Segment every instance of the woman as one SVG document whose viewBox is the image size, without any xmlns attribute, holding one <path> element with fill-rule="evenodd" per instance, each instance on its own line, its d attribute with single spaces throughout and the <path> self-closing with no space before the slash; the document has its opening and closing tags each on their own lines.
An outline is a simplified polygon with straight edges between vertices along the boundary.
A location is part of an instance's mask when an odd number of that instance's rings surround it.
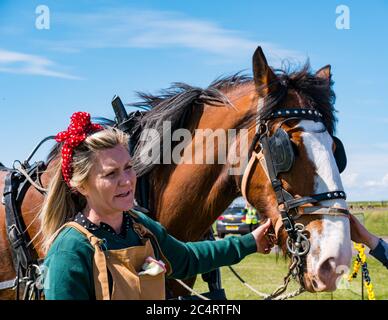
<svg viewBox="0 0 388 320">
<path fill-rule="evenodd" d="M 369 253 L 382 263 L 384 266 L 388 268 L 388 243 L 371 233 L 359 222 L 357 218 L 350 214 L 349 216 L 350 218 L 351 238 L 354 242 L 363 244 L 370 248 L 370 252 Z"/>
<path fill-rule="evenodd" d="M 165 299 L 164 277 L 183 279 L 207 272 L 218 267 L 237 263 L 249 254 L 256 252 L 269 253 L 272 245 L 265 236 L 270 224 L 269 220 L 250 234 L 239 237 L 231 237 L 224 240 L 184 243 L 169 235 L 161 225 L 133 208 L 136 177 L 128 150 L 128 135 L 116 129 L 104 129 L 100 126 L 90 122 L 90 114 L 82 112 L 78 112 L 72 115 L 68 130 L 57 135 L 56 140 L 62 143 L 62 156 L 50 185 L 48 194 L 41 211 L 43 242 L 44 248 L 48 251 L 45 261 L 47 269 L 44 290 L 46 299 Z"/>
</svg>

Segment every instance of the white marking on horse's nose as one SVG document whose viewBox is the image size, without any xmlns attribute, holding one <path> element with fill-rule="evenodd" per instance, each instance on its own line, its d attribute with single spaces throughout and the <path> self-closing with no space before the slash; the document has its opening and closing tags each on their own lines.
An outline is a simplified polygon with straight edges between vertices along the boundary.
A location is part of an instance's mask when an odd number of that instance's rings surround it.
<svg viewBox="0 0 388 320">
<path fill-rule="evenodd" d="M 349 220 L 345 217 L 324 216 L 319 225 L 320 227 L 309 230 L 311 234 L 311 248 L 310 253 L 307 258 L 308 260 L 308 274 L 310 274 L 311 284 L 315 291 L 330 291 L 335 290 L 336 281 L 340 275 L 337 272 L 337 267 L 342 266 L 348 266 L 351 261 L 351 254 L 350 231 Z"/>
</svg>

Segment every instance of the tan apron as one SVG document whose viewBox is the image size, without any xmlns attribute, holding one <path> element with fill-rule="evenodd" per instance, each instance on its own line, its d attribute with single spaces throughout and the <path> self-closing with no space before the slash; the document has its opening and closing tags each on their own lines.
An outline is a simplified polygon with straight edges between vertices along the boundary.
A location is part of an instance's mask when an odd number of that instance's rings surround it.
<svg viewBox="0 0 388 320">
<path fill-rule="evenodd" d="M 137 275 L 148 256 L 155 258 L 154 250 L 150 239 L 153 238 L 160 253 L 160 257 L 166 265 L 167 274 L 171 273 L 171 268 L 169 263 L 161 251 L 155 236 L 146 228 L 143 225 L 133 222 L 134 229 L 141 239 L 144 245 L 139 246 L 135 246 L 123 249 L 103 251 L 101 247 L 104 241 L 98 238 L 79 224 L 75 222 L 67 222 L 59 231 L 66 227 L 70 227 L 74 228 L 84 235 L 89 240 L 95 251 L 93 265 L 93 271 L 96 299 L 99 300 L 165 300 L 165 276 L 164 272 L 154 276 L 146 274 L 142 275 Z M 112 293 L 110 295 L 108 276 L 108 269 L 112 277 L 113 283 Z"/>
</svg>

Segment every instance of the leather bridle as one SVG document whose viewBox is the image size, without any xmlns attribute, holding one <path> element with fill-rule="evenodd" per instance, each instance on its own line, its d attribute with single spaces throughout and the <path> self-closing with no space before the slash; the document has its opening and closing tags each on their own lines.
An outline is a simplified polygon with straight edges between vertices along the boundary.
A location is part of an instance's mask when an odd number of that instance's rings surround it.
<svg viewBox="0 0 388 320">
<path fill-rule="evenodd" d="M 312 120 L 323 124 L 322 114 L 316 110 L 310 108 L 306 109 L 296 108 L 292 109 L 288 108 L 277 111 L 265 118 L 257 119 L 257 130 L 249 149 L 248 158 L 249 160 L 242 176 L 241 185 L 241 191 L 244 198 L 249 203 L 247 192 L 249 182 L 251 178 L 253 165 L 257 162 L 259 162 L 266 174 L 276 195 L 277 206 L 280 213 L 280 217 L 274 226 L 275 232 L 275 236 L 277 237 L 282 227 L 288 233 L 287 244 L 288 253 L 295 259 L 294 277 L 298 276 L 300 284 L 304 287 L 302 278 L 303 264 L 303 258 L 308 254 L 310 246 L 310 242 L 305 233 L 305 225 L 296 222 L 300 217 L 308 215 L 328 215 L 333 216 L 342 215 L 346 216 L 350 213 L 346 208 L 342 208 L 319 206 L 303 206 L 307 204 L 316 204 L 322 201 L 337 199 L 346 199 L 346 193 L 342 190 L 332 190 L 322 193 L 304 196 L 296 198 L 292 195 L 284 188 L 281 180 L 279 174 L 291 170 L 294 160 L 291 154 L 292 150 L 291 143 L 287 134 L 281 126 L 284 123 L 291 120 Z M 271 121 L 279 118 L 283 119 L 277 130 L 271 136 L 269 128 Z M 284 153 L 280 158 L 278 153 Z M 276 132 L 281 129 L 284 132 Z M 346 164 L 346 157 L 344 153 L 344 155 Z"/>
</svg>

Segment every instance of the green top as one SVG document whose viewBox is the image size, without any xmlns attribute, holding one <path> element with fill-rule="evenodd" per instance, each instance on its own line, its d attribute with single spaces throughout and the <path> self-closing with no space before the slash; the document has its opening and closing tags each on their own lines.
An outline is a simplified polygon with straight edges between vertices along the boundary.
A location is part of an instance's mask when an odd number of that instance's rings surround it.
<svg viewBox="0 0 388 320">
<path fill-rule="evenodd" d="M 135 220 L 150 230 L 156 237 L 163 253 L 171 264 L 172 272 L 169 277 L 180 279 L 189 278 L 197 274 L 205 273 L 222 266 L 231 265 L 239 262 L 246 256 L 257 251 L 256 243 L 252 233 L 239 237 L 230 237 L 219 241 L 181 242 L 167 233 L 166 229 L 159 223 L 140 212 L 134 211 L 139 217 Z M 64 229 L 58 236 L 51 246 L 45 260 L 46 272 L 44 287 L 44 292 L 46 300 L 68 300 L 95 299 L 93 275 L 93 264 L 94 250 L 87 238 L 74 228 L 69 227 Z M 129 228 L 124 238 L 100 228 L 96 230 L 88 230 L 97 237 L 106 239 L 107 250 L 121 249 L 141 244 L 140 239 L 133 229 Z"/>
</svg>

